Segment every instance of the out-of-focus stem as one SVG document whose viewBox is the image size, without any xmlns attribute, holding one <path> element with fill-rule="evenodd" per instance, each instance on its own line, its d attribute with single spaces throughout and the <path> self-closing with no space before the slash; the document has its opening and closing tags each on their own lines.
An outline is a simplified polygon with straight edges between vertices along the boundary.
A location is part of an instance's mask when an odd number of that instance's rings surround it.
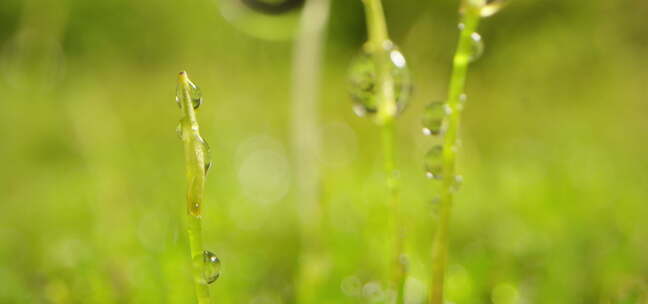
<svg viewBox="0 0 648 304">
<path fill-rule="evenodd" d="M 329 13 L 330 0 L 310 0 L 305 3 L 300 21 L 300 28 L 294 48 L 293 67 L 293 103 L 292 122 L 293 152 L 295 161 L 296 187 L 295 201 L 300 223 L 302 249 L 300 255 L 299 271 L 297 275 L 297 299 L 299 303 L 308 303 L 314 301 L 309 296 L 317 290 L 325 270 L 319 268 L 326 267 L 326 263 L 321 261 L 323 255 L 321 251 L 323 234 L 322 227 L 322 208 L 319 196 L 320 173 L 318 163 L 321 144 L 321 137 L 319 129 L 318 101 L 323 47 Z"/>
<path fill-rule="evenodd" d="M 449 111 L 446 131 L 443 146 L 443 155 L 442 182 L 440 198 L 439 222 L 433 243 L 431 273 L 431 282 L 429 294 L 429 304 L 443 304 L 443 290 L 448 251 L 449 224 L 453 199 L 453 189 L 455 182 L 455 162 L 457 147 L 458 132 L 460 125 L 460 100 L 464 90 L 467 71 L 472 54 L 471 50 L 473 41 L 471 36 L 477 28 L 480 18 L 478 8 L 466 4 L 461 22 L 461 28 L 458 46 L 453 59 L 452 73 L 449 88 L 449 94 L 447 104 Z"/>
<path fill-rule="evenodd" d="M 197 299 L 199 304 L 206 304 L 210 303 L 210 296 L 208 286 L 204 278 L 204 263 L 202 263 L 203 250 L 201 215 L 204 193 L 205 171 L 205 152 L 199 131 L 199 127 L 195 111 L 192 102 L 190 94 L 190 86 L 188 76 L 186 72 L 181 72 L 178 76 L 178 85 L 181 89 L 181 96 L 178 96 L 183 114 L 182 125 L 181 124 L 185 152 L 186 174 L 188 183 L 187 198 L 187 228 L 188 232 L 192 265 L 193 269 L 194 283 Z"/>
</svg>

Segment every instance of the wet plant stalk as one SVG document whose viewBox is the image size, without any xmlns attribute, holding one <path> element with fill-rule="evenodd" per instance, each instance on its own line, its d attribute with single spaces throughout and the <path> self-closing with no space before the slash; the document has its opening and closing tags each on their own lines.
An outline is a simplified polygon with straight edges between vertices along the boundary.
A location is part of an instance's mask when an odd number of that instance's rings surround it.
<svg viewBox="0 0 648 304">
<path fill-rule="evenodd" d="M 178 74 L 178 85 L 181 89 L 181 96 L 178 96 L 183 116 L 181 123 L 185 153 L 186 173 L 188 183 L 187 198 L 187 226 L 193 271 L 194 284 L 197 298 L 199 304 L 205 304 L 210 303 L 210 296 L 208 286 L 203 276 L 205 267 L 202 260 L 203 251 L 201 213 L 204 193 L 205 171 L 205 153 L 199 131 L 199 127 L 196 115 L 190 94 L 190 87 L 188 75 L 185 71 Z"/>
<path fill-rule="evenodd" d="M 390 61 L 388 47 L 391 43 L 389 39 L 381 0 L 363 0 L 366 16 L 369 40 L 365 46 L 372 56 L 377 68 L 376 80 L 377 88 L 377 100 L 378 110 L 376 119 L 381 128 L 383 147 L 384 167 L 387 177 L 387 190 L 389 194 L 390 221 L 393 232 L 391 266 L 393 284 L 397 292 L 397 304 L 403 303 L 404 286 L 406 274 L 406 266 L 403 262 L 404 236 L 400 208 L 400 198 L 398 174 L 396 167 L 394 135 L 395 131 L 395 118 L 397 111 L 394 88 L 394 80 L 390 72 Z"/>
<path fill-rule="evenodd" d="M 453 199 L 453 188 L 455 184 L 455 162 L 457 147 L 458 132 L 460 125 L 460 118 L 461 109 L 460 100 L 464 90 L 467 71 L 471 56 L 472 39 L 471 35 L 475 33 L 480 19 L 479 10 L 475 7 L 467 5 L 461 20 L 460 35 L 457 48 L 453 60 L 452 74 L 449 86 L 449 94 L 447 104 L 449 111 L 443 146 L 442 182 L 441 187 L 439 215 L 439 221 L 433 244 L 431 272 L 431 282 L 429 296 L 429 304 L 443 304 L 443 290 L 448 252 L 449 224 Z"/>
</svg>

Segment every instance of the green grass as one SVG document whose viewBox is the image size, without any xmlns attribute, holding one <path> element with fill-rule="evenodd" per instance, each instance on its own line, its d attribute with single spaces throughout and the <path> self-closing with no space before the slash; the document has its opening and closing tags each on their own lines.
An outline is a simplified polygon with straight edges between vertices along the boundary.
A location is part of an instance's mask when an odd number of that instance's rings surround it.
<svg viewBox="0 0 648 304">
<path fill-rule="evenodd" d="M 163 3 L 64 0 L 68 12 L 59 41 L 65 55 L 63 77 L 40 87 L 38 74 L 16 87 L 0 66 L 0 160 L 0 303 L 187 303 L 195 298 L 186 222 L 184 156 L 174 129 L 180 115 L 173 102 L 176 71 L 186 68 L 202 87 L 207 100 L 199 112 L 201 132 L 210 142 L 215 163 L 206 181 L 202 222 L 204 247 L 217 253 L 223 262 L 222 276 L 208 288 L 220 303 L 296 303 L 294 280 L 302 243 L 294 207 L 300 203 L 291 194 L 271 189 L 295 190 L 291 143 L 292 44 L 259 40 L 245 35 L 221 18 L 213 2 Z M 577 2 L 550 0 L 516 1 L 479 27 L 487 46 L 481 59 L 471 64 L 466 90 L 470 95 L 461 119 L 462 148 L 457 152 L 457 169 L 466 179 L 453 204 L 445 299 L 455 303 L 507 303 L 512 296 L 520 302 L 546 304 L 646 302 L 648 224 L 643 218 L 647 212 L 648 128 L 643 80 L 647 78 L 644 2 L 589 1 L 587 7 Z M 349 111 L 346 70 L 366 35 L 361 1 L 333 1 L 324 52 L 319 106 L 322 154 L 319 158 L 323 223 L 329 227 L 321 242 L 329 253 L 329 270 L 319 289 L 311 291 L 316 303 L 368 303 L 380 297 L 363 291 L 377 286 L 385 293 L 390 275 L 385 260 L 392 255 L 388 221 L 392 214 L 386 202 L 381 133 Z M 410 104 L 397 118 L 395 136 L 409 271 L 405 291 L 406 303 L 427 302 L 431 242 L 440 218 L 430 211 L 429 199 L 436 193 L 420 172 L 423 158 L 431 139 L 420 135 L 420 111 L 431 101 L 445 99 L 457 32 L 457 1 L 384 0 L 390 36 L 407 57 L 415 87 Z M 0 45 L 4 46 L 19 31 L 23 0 L 0 1 Z M 259 195 L 271 193 L 275 200 L 258 200 Z"/>
<path fill-rule="evenodd" d="M 202 93 L 189 79 L 187 73 L 183 71 L 178 74 L 177 93 L 176 100 L 182 111 L 183 115 L 178 127 L 178 134 L 184 143 L 187 183 L 188 187 L 186 200 L 187 226 L 191 263 L 193 267 L 196 297 L 199 304 L 210 303 L 210 295 L 208 285 L 211 280 L 206 278 L 209 259 L 204 257 L 206 251 L 203 244 L 202 219 L 202 210 L 204 206 L 205 176 L 212 164 L 209 158 L 209 147 L 206 142 L 201 136 L 195 109 L 199 108 L 203 101 Z"/>
</svg>

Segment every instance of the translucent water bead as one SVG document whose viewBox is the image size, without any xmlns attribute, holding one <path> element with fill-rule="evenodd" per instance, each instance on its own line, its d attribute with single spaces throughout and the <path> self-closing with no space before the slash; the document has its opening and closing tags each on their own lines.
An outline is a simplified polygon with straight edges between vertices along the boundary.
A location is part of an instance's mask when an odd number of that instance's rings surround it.
<svg viewBox="0 0 648 304">
<path fill-rule="evenodd" d="M 480 34 L 476 32 L 471 33 L 471 39 L 470 60 L 471 62 L 475 61 L 481 57 L 484 51 L 484 44 L 482 40 L 482 38 Z"/>
<path fill-rule="evenodd" d="M 426 106 L 424 110 L 422 121 L 423 128 L 422 130 L 424 135 L 438 135 L 442 133 L 442 129 L 443 121 L 447 113 L 446 106 L 444 102 L 433 102 Z"/>
<path fill-rule="evenodd" d="M 202 138 L 201 136 L 197 136 L 197 141 L 201 144 L 201 148 L 203 153 L 204 165 L 205 174 L 207 174 L 212 165 L 211 149 L 207 141 Z"/>
<path fill-rule="evenodd" d="M 376 113 L 378 109 L 377 98 L 377 72 L 376 57 L 382 53 L 371 53 L 363 48 L 363 51 L 352 60 L 349 71 L 350 94 L 355 104 L 354 111 L 359 117 Z M 389 72 L 393 81 L 395 102 L 397 107 L 397 111 L 400 112 L 405 108 L 410 98 L 412 89 L 412 83 L 409 69 L 403 55 L 393 43 L 386 43 L 384 47 L 388 55 Z"/>
<path fill-rule="evenodd" d="M 199 87 L 189 80 L 187 80 L 189 87 L 189 97 L 194 109 L 198 109 L 203 102 L 203 97 L 201 89 Z M 178 85 L 176 91 L 176 102 L 180 108 L 182 106 L 181 101 L 184 96 L 184 89 L 182 85 Z"/>
<path fill-rule="evenodd" d="M 424 158 L 424 165 L 426 176 L 430 179 L 442 179 L 443 161 L 443 147 L 440 145 L 435 145 L 427 152 Z"/>
<path fill-rule="evenodd" d="M 213 252 L 205 250 L 202 255 L 199 255 L 194 258 L 194 263 L 203 263 L 203 276 L 202 278 L 206 284 L 210 284 L 216 281 L 220 277 L 221 267 L 221 261 Z"/>
</svg>

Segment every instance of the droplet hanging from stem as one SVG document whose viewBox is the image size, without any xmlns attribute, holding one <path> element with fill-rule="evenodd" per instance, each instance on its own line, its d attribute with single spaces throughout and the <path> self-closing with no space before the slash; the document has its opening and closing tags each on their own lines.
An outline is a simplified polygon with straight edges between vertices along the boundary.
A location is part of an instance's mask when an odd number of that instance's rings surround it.
<svg viewBox="0 0 648 304">
<path fill-rule="evenodd" d="M 366 45 L 361 52 L 352 60 L 349 71 L 349 75 L 350 93 L 354 103 L 354 112 L 359 116 L 364 116 L 377 113 L 378 109 L 378 85 L 377 80 L 378 68 L 376 64 L 376 56 L 380 56 L 384 53 L 380 51 L 368 51 Z M 383 44 L 384 50 L 388 56 L 389 72 L 393 81 L 395 101 L 398 113 L 404 110 L 411 96 L 412 88 L 412 83 L 409 69 L 404 56 L 393 43 L 389 42 Z"/>
</svg>

